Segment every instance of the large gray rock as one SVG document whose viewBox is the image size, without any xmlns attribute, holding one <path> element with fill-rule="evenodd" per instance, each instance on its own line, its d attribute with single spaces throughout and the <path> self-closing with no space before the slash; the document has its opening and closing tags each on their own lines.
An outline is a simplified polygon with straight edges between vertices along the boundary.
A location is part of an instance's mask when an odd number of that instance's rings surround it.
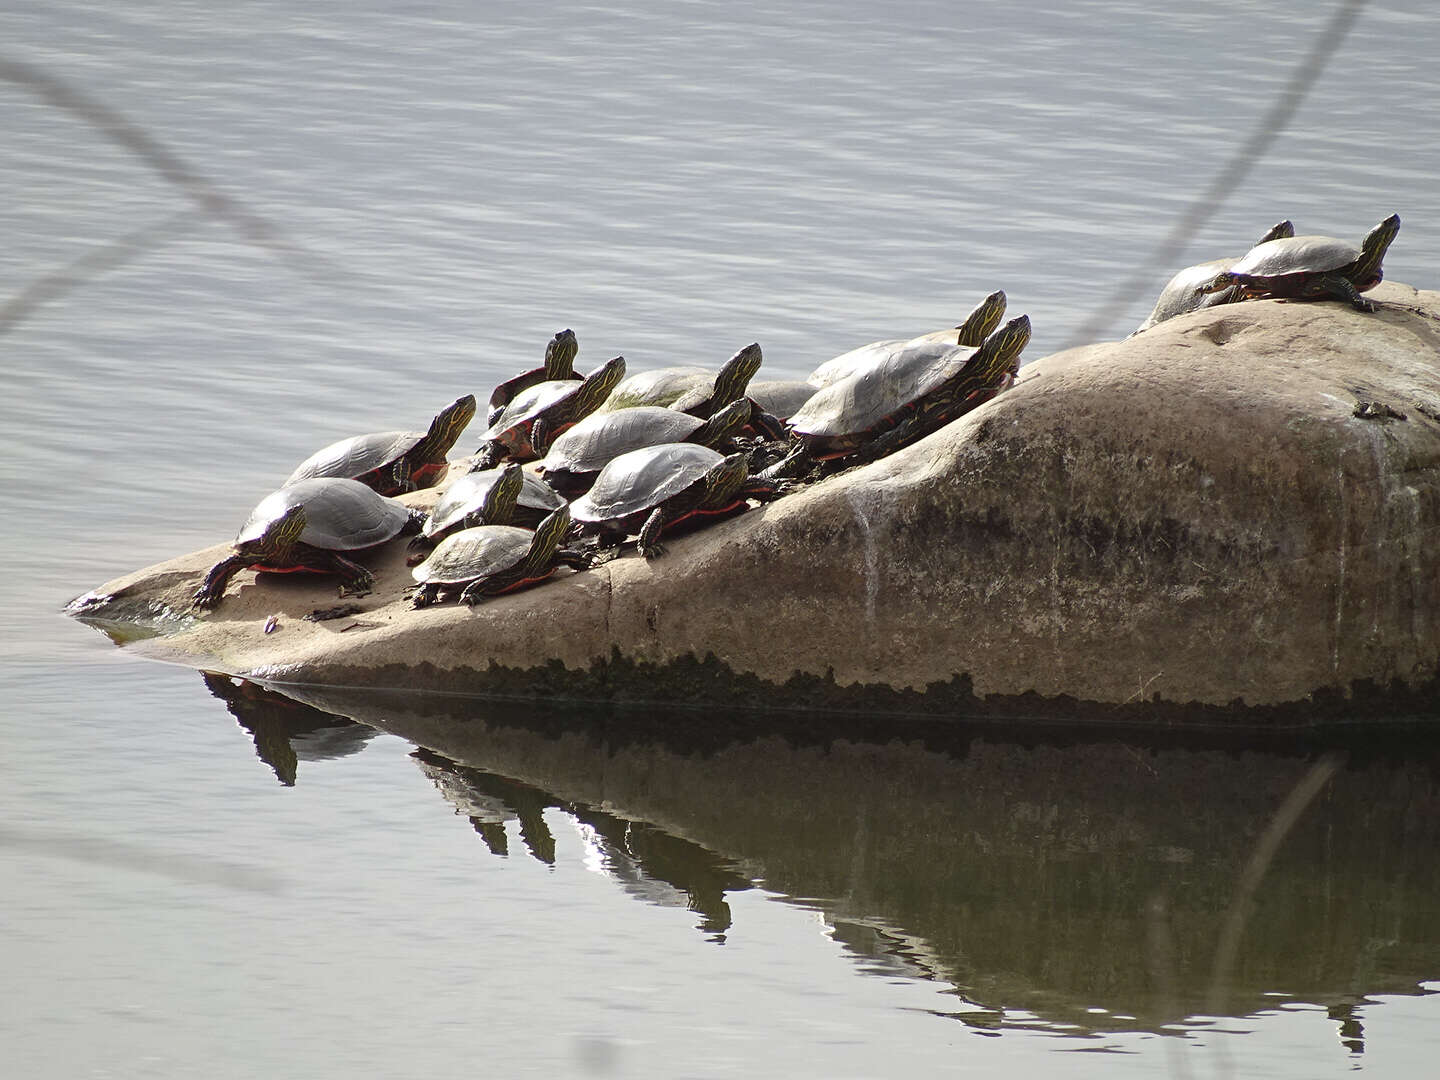
<svg viewBox="0 0 1440 1080">
<path fill-rule="evenodd" d="M 1336 303 L 1247 302 L 1184 315 L 1128 340 L 1066 351 L 1028 364 L 1015 388 L 911 448 L 670 544 L 667 556 L 648 564 L 635 555 L 470 609 L 449 605 L 414 612 L 399 595 L 409 581 L 398 544 L 373 561 L 380 584 L 355 618 L 312 625 L 299 616 L 334 603 L 333 583 L 236 579 L 219 611 L 199 619 L 170 619 L 224 546 L 174 560 L 100 587 L 87 615 L 165 627 L 144 649 L 232 673 L 276 680 L 644 699 L 703 700 L 719 695 L 794 705 L 1043 713 L 1170 703 L 1195 707 L 1333 705 L 1356 691 L 1418 692 L 1432 684 L 1440 657 L 1440 587 L 1432 551 L 1440 510 L 1440 294 L 1387 283 L 1370 295 L 1390 305 L 1370 316 Z M 276 633 L 261 632 L 268 615 L 280 615 Z"/>
</svg>

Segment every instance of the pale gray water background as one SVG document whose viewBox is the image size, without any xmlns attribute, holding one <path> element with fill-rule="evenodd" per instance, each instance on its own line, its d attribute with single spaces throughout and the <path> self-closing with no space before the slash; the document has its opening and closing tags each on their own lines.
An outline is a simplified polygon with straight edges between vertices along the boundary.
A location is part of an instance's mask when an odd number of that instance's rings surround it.
<svg viewBox="0 0 1440 1080">
<path fill-rule="evenodd" d="M 1332 14 L 1332 5 L 1078 3 L 1065 5 L 794 3 L 466 4 L 56 3 L 0 10 L 0 53 L 46 70 L 122 113 L 330 268 L 307 276 L 218 221 L 183 222 L 170 241 L 36 309 L 2 337 L 7 624 L 0 641 L 3 729 L 0 1051 L 14 1076 L 396 1076 L 465 1067 L 496 1075 L 740 1076 L 1167 1075 L 1178 1067 L 1153 1035 L 1107 1035 L 1108 1055 L 1047 1030 L 989 1039 L 931 1013 L 954 1008 L 942 985 L 906 976 L 868 977 L 813 914 L 752 890 L 731 896 L 736 925 L 723 948 L 694 931 L 694 914 L 633 901 L 564 830 L 553 870 L 525 858 L 487 858 L 393 736 L 376 736 L 358 755 L 304 762 L 297 786 L 281 788 L 193 673 L 134 663 L 56 611 L 70 597 L 129 569 L 229 538 L 252 504 L 318 445 L 361 430 L 421 426 L 445 402 L 532 363 L 556 329 L 576 329 L 584 368 L 622 352 L 633 368 L 721 360 L 752 339 L 764 346 L 768 376 L 796 376 L 857 343 L 951 324 L 997 286 L 1036 324 L 1030 359 L 1064 346 L 1249 134 Z M 1405 222 L 1385 265 L 1390 280 L 1440 287 L 1440 29 L 1428 3 L 1370 3 L 1283 134 L 1172 267 L 1241 250 L 1276 220 L 1356 240 L 1392 210 Z M 111 241 L 184 213 L 188 198 L 133 155 L 22 86 L 0 83 L 0 300 Z M 1347 1056 L 1324 1012 L 1298 1004 L 1197 1036 L 1189 1067 L 1210 1076 L 1223 1043 L 1235 1076 L 1422 1075 L 1440 1049 L 1435 998 L 1392 998 L 1365 1008 L 1370 1053 Z M 1121 337 L 1144 317 L 1167 269 L 1108 334 Z"/>
</svg>

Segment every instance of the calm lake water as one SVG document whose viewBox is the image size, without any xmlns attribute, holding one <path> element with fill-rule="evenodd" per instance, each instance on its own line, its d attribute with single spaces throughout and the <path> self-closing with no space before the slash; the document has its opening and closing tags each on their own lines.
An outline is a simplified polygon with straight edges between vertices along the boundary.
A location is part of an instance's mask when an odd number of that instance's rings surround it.
<svg viewBox="0 0 1440 1080">
<path fill-rule="evenodd" d="M 1166 237 L 1258 128 L 1341 8 L 1093 3 L 1015 8 L 945 2 L 514 4 L 51 3 L 0 11 L 0 60 L 32 65 L 124 115 L 257 218 L 297 257 L 254 243 L 113 139 L 26 84 L 0 81 L 3 351 L 8 622 L 0 635 L 0 871 L 4 876 L 0 1053 L 15 1077 L 408 1076 L 471 1068 L 499 1076 L 1063 1077 L 1429 1075 L 1440 1037 L 1440 750 L 1428 730 L 1259 745 L 920 726 L 892 718 L 796 721 L 731 713 L 596 714 L 412 697 L 288 697 L 131 658 L 57 612 L 69 598 L 127 570 L 230 537 L 253 503 L 316 447 L 353 432 L 422 425 L 442 404 L 532 364 L 556 329 L 576 329 L 584 368 L 622 352 L 633 368 L 718 360 L 759 339 L 770 377 L 797 376 L 853 345 L 953 323 L 995 287 L 1037 328 L 1027 357 L 1133 329 L 1176 267 L 1240 250 L 1277 220 L 1355 240 L 1393 210 L 1405 221 L 1385 265 L 1389 279 L 1440 288 L 1439 26 L 1421 1 L 1362 5 L 1313 87 L 1177 253 L 1155 262 Z M 128 257 L 66 289 L 33 290 L 39 280 L 129 238 Z M 1262 865 L 1281 807 L 1309 781 L 1319 790 Z"/>
</svg>

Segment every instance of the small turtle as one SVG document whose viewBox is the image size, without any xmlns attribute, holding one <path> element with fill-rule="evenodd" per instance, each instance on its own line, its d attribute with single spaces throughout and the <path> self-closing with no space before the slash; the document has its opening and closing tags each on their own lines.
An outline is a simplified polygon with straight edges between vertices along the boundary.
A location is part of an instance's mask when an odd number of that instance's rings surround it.
<svg viewBox="0 0 1440 1080">
<path fill-rule="evenodd" d="M 1359 294 L 1377 286 L 1383 278 L 1381 263 L 1400 226 L 1399 215 L 1391 215 L 1371 229 L 1359 248 L 1343 240 L 1321 236 L 1296 236 L 1272 240 L 1256 246 L 1227 270 L 1216 273 L 1211 281 L 1196 288 L 1198 293 L 1215 293 L 1238 285 L 1242 298 L 1344 299 L 1357 311 L 1374 312 L 1376 305 Z"/>
<path fill-rule="evenodd" d="M 375 547 L 403 534 L 419 529 L 425 515 L 352 479 L 328 477 L 303 480 L 273 492 L 258 503 L 236 537 L 233 553 L 212 566 L 193 598 L 194 607 L 202 610 L 217 607 L 233 574 L 247 568 L 279 573 L 304 572 L 339 574 L 342 594 L 362 594 L 373 586 L 373 574 L 347 557 Z"/>
<path fill-rule="evenodd" d="M 582 571 L 592 564 L 589 555 L 559 545 L 571 524 L 569 508 L 562 506 L 544 519 L 534 532 L 514 526 L 486 525 L 461 530 L 448 535 L 425 561 L 413 568 L 412 575 L 420 586 L 411 600 L 416 608 L 428 606 L 448 592 L 459 591 L 459 599 L 472 606 L 488 597 L 514 590 L 548 577 L 560 562 Z"/>
<path fill-rule="evenodd" d="M 853 455 L 859 460 L 872 460 L 920 438 L 983 403 L 1013 383 L 1021 352 L 1032 334 L 1029 319 L 1021 315 L 994 332 L 977 348 L 933 342 L 909 345 L 884 357 L 882 361 L 818 391 L 789 421 L 800 448 L 776 475 L 783 475 L 795 468 L 794 458 L 823 460 Z"/>
<path fill-rule="evenodd" d="M 1166 284 L 1148 317 L 1132 334 L 1137 334 L 1171 318 L 1197 310 L 1234 302 L 1243 298 L 1238 284 L 1211 293 L 1197 292 L 1197 288 L 1211 283 L 1219 272 L 1230 270 L 1242 256 L 1212 260 L 1191 266 L 1177 272 Z M 1257 246 L 1273 240 L 1288 238 L 1294 236 L 1294 226 L 1288 219 L 1278 223 L 1257 241 Z"/>
<path fill-rule="evenodd" d="M 371 433 L 340 440 L 314 453 L 297 467 L 283 486 L 318 477 L 337 477 L 357 480 L 382 495 L 398 495 L 431 486 L 438 481 L 447 464 L 446 455 L 477 411 L 474 395 L 466 395 L 453 402 L 438 414 L 426 432 L 387 431 Z"/>
<path fill-rule="evenodd" d="M 493 424 L 505 406 L 519 393 L 542 382 L 577 380 L 583 378 L 574 371 L 574 359 L 578 352 L 578 341 L 572 330 L 566 329 L 557 333 L 546 346 L 543 365 L 525 372 L 497 385 L 490 396 L 487 424 Z"/>
<path fill-rule="evenodd" d="M 908 345 L 935 342 L 955 345 L 978 346 L 993 332 L 1003 317 L 1008 303 L 1004 291 L 998 290 L 983 298 L 957 327 L 926 333 L 913 338 L 877 341 L 842 354 L 816 368 L 806 381 L 816 388 L 822 388 L 881 361 L 888 354 Z"/>
<path fill-rule="evenodd" d="M 607 463 L 622 454 L 643 447 L 665 443 L 689 442 L 719 450 L 733 450 L 735 438 L 749 422 L 752 407 L 748 399 L 740 398 L 705 420 L 673 409 L 653 406 L 638 406 L 609 413 L 594 413 L 556 439 L 539 467 L 546 480 L 567 497 L 573 497 L 587 490 Z"/>
<path fill-rule="evenodd" d="M 469 472 L 456 478 L 435 503 L 426 519 L 420 535 L 411 540 L 407 548 L 407 564 L 412 565 L 424 559 L 445 536 L 460 529 L 485 524 L 511 524 L 533 529 L 545 517 L 566 502 L 549 484 L 513 463 L 507 466 Z"/>
<path fill-rule="evenodd" d="M 504 407 L 484 435 L 477 464 L 481 468 L 490 468 L 505 460 L 524 462 L 544 456 L 551 442 L 563 431 L 598 408 L 624 376 L 625 364 L 623 357 L 617 356 L 580 381 L 563 380 L 541 382 L 521 392 Z"/>
<path fill-rule="evenodd" d="M 618 456 L 604 467 L 589 491 L 571 504 L 571 511 L 582 532 L 597 535 L 606 547 L 621 542 L 628 535 L 637 534 L 640 554 L 649 560 L 665 553 L 658 539 L 662 531 L 692 517 L 725 514 L 744 506 L 747 499 L 767 501 L 783 494 L 784 486 L 749 474 L 746 454 L 740 452 L 726 456 L 708 448 L 690 443 L 671 443 L 642 448 Z"/>
</svg>

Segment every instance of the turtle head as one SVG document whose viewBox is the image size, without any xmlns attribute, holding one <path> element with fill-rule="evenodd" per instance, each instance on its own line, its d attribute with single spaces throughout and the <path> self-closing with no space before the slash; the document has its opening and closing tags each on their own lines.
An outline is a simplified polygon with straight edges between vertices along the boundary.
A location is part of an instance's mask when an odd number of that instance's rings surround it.
<svg viewBox="0 0 1440 1080">
<path fill-rule="evenodd" d="M 457 399 L 438 413 L 432 422 L 422 442 L 425 453 L 419 456 L 427 458 L 440 458 L 453 446 L 465 428 L 473 418 L 477 407 L 474 394 L 467 394 Z"/>
<path fill-rule="evenodd" d="M 541 521 L 537 527 L 526 557 L 530 569 L 537 570 L 553 563 L 554 555 L 570 528 L 571 518 L 569 506 L 565 505 L 555 510 Z"/>
<path fill-rule="evenodd" d="M 574 375 L 573 363 L 578 351 L 578 341 L 573 331 L 567 328 L 555 334 L 546 347 L 544 363 L 545 379 L 551 381 L 569 379 Z"/>
<path fill-rule="evenodd" d="M 997 290 L 984 298 L 957 328 L 958 332 L 958 344 L 973 347 L 980 345 L 997 327 L 1004 315 L 1007 305 L 1007 298 L 1003 290 Z"/>
<path fill-rule="evenodd" d="M 1289 219 L 1280 221 L 1264 234 L 1257 242 L 1256 246 L 1273 240 L 1290 238 L 1294 236 L 1294 225 Z"/>
<path fill-rule="evenodd" d="M 985 385 L 993 385 L 1007 374 L 1013 374 L 1018 371 L 1020 354 L 1029 342 L 1031 335 L 1031 324 L 1027 315 L 1021 315 L 1011 320 L 987 337 L 982 345 L 976 359 L 978 363 L 975 373 Z"/>
<path fill-rule="evenodd" d="M 759 343 L 751 343 L 737 352 L 722 366 L 715 379 L 712 400 L 717 403 L 727 404 L 743 396 L 748 385 L 760 368 L 764 356 Z"/>
<path fill-rule="evenodd" d="M 268 554 L 276 554 L 285 552 L 298 543 L 306 527 L 307 519 L 304 505 L 297 504 L 289 507 L 280 515 L 271 522 L 255 543 Z"/>
<path fill-rule="evenodd" d="M 711 448 L 739 435 L 750 422 L 753 409 L 751 401 L 745 397 L 738 397 L 723 408 L 712 414 L 702 427 L 697 429 L 688 440 Z"/>
<path fill-rule="evenodd" d="M 1390 245 L 1398 233 L 1400 222 L 1399 214 L 1393 214 L 1373 227 L 1362 242 L 1360 258 L 1350 276 L 1353 283 L 1358 291 L 1365 291 L 1379 284 L 1383 278 L 1382 261 Z"/>
<path fill-rule="evenodd" d="M 624 378 L 626 366 L 623 356 L 616 356 L 586 377 L 577 392 L 574 419 L 581 419 L 597 409 Z"/>
<path fill-rule="evenodd" d="M 743 487 L 748 475 L 748 455 L 740 452 L 728 456 L 714 466 L 705 477 L 706 496 L 703 504 L 711 506 L 722 506 L 732 500 L 735 494 Z"/>
<path fill-rule="evenodd" d="M 513 463 L 505 468 L 486 493 L 477 515 L 481 524 L 506 524 L 513 521 L 518 500 L 523 488 L 523 471 L 520 464 Z"/>
</svg>

